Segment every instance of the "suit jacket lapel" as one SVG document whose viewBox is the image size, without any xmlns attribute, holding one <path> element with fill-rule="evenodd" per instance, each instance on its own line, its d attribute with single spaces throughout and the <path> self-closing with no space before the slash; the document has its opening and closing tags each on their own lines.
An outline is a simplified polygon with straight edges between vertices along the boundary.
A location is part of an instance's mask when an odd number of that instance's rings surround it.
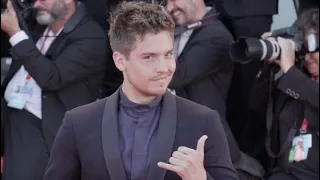
<svg viewBox="0 0 320 180">
<path fill-rule="evenodd" d="M 107 169 L 112 180 L 127 180 L 125 171 L 119 148 L 119 144 L 118 121 L 118 114 L 119 94 L 119 90 L 109 97 L 108 98 L 105 106 L 104 113 L 102 121 L 102 142 L 104 154 L 105 161 L 106 163 Z"/>
<path fill-rule="evenodd" d="M 196 40 L 196 39 L 193 38 L 197 35 L 195 34 L 198 34 L 202 29 L 203 28 L 198 28 L 194 30 L 188 40 L 186 44 L 181 53 L 180 57 L 182 57 L 185 52 L 188 52 L 189 48 L 189 47 L 192 43 L 192 42 Z M 206 12 L 206 16 L 212 14 L 216 14 L 217 12 L 215 8 L 216 7 L 212 7 L 212 8 L 207 14 Z M 211 18 L 216 18 L 215 16 Z"/>
<path fill-rule="evenodd" d="M 156 140 L 155 149 L 153 153 L 148 175 L 147 180 L 163 180 L 167 171 L 156 166 L 158 162 L 168 162 L 169 158 L 171 157 L 173 145 L 174 143 L 176 131 L 177 118 L 176 105 L 176 97 L 169 92 L 166 92 L 164 96 L 161 109 L 161 113 Z"/>
<path fill-rule="evenodd" d="M 46 53 L 46 57 L 49 59 L 54 59 L 55 55 L 60 54 L 61 49 L 67 47 L 65 46 L 65 42 L 67 42 L 68 37 L 65 37 L 66 34 L 62 31 L 54 40 L 50 46 L 47 52 Z"/>
<path fill-rule="evenodd" d="M 189 47 L 192 43 L 192 42 L 196 40 L 195 38 L 194 40 L 195 35 L 199 33 L 200 30 L 201 32 L 201 28 L 199 29 L 195 29 L 190 36 L 186 44 L 181 53 L 179 57 L 183 57 L 183 55 L 186 51 L 187 53 L 189 49 Z"/>
</svg>

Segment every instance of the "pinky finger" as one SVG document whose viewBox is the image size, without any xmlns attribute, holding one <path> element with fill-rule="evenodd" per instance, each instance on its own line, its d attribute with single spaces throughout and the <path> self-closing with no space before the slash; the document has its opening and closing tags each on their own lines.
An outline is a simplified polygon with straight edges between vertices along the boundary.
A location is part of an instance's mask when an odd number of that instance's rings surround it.
<svg viewBox="0 0 320 180">
<path fill-rule="evenodd" d="M 177 166 L 176 166 L 169 164 L 161 162 L 159 162 L 158 164 L 158 168 L 159 166 L 160 168 L 174 172 L 178 174 L 181 174 L 182 173 L 182 169 Z"/>
</svg>

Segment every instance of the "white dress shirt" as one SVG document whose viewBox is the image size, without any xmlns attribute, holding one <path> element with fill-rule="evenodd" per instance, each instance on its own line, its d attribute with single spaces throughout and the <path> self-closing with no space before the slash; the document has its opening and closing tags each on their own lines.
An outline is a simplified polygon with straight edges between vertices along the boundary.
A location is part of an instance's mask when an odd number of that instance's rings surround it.
<svg viewBox="0 0 320 180">
<path fill-rule="evenodd" d="M 27 85 L 33 88 L 33 92 L 30 98 L 27 102 L 24 108 L 25 109 L 40 119 L 42 119 L 42 98 L 41 100 L 42 93 L 41 89 L 37 83 L 33 78 L 31 78 L 29 84 Z M 7 102 L 11 102 L 9 101 L 12 100 L 12 93 L 17 91 L 18 86 L 22 86 L 25 85 L 27 75 L 29 74 L 24 67 L 25 66 L 21 66 L 21 67 L 16 73 L 10 81 L 5 91 L 4 97 Z M 62 28 L 56 35 L 48 28 L 44 31 L 44 35 L 38 41 L 36 45 L 39 50 L 40 50 L 42 54 L 46 54 L 47 51 L 50 47 L 55 38 L 62 30 Z M 24 31 L 20 31 L 11 37 L 9 41 L 12 46 L 14 46 L 24 40 L 29 39 L 27 35 Z"/>
</svg>

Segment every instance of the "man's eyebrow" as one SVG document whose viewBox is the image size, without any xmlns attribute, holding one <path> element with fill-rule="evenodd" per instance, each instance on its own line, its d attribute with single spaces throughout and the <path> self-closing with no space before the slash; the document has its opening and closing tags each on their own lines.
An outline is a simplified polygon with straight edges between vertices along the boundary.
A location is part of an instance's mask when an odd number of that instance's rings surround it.
<svg viewBox="0 0 320 180">
<path fill-rule="evenodd" d="M 145 56 L 150 55 L 148 56 L 152 55 L 156 55 L 156 53 L 146 52 L 147 53 L 143 53 L 140 55 Z"/>
<path fill-rule="evenodd" d="M 148 52 L 144 52 L 146 53 L 143 53 L 140 55 L 145 56 L 150 55 L 148 56 L 152 55 L 155 56 L 153 55 L 157 55 L 157 53 Z M 175 50 L 173 49 L 172 49 L 168 51 L 167 50 L 166 54 L 171 53 Z"/>
<path fill-rule="evenodd" d="M 174 49 L 170 49 L 172 50 L 167 51 L 167 53 L 170 53 L 174 51 Z"/>
</svg>

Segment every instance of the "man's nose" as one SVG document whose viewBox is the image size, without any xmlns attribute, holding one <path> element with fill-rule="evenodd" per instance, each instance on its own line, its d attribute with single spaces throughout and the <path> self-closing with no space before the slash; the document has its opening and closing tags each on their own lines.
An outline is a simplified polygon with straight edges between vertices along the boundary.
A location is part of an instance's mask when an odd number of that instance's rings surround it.
<svg viewBox="0 0 320 180">
<path fill-rule="evenodd" d="M 173 12 L 172 11 L 175 7 L 175 5 L 174 0 L 168 0 L 166 7 L 167 12 L 169 13 Z"/>
<path fill-rule="evenodd" d="M 40 1 L 38 0 L 36 0 L 33 5 L 33 8 L 36 8 L 40 7 Z"/>
<path fill-rule="evenodd" d="M 170 65 L 168 61 L 164 60 L 159 60 L 158 63 L 159 63 L 157 67 L 156 71 L 160 73 L 165 73 L 169 71 L 169 69 Z"/>
<path fill-rule="evenodd" d="M 307 61 L 310 60 L 311 55 L 309 54 L 311 53 L 307 53 L 305 56 L 305 60 Z"/>
</svg>

